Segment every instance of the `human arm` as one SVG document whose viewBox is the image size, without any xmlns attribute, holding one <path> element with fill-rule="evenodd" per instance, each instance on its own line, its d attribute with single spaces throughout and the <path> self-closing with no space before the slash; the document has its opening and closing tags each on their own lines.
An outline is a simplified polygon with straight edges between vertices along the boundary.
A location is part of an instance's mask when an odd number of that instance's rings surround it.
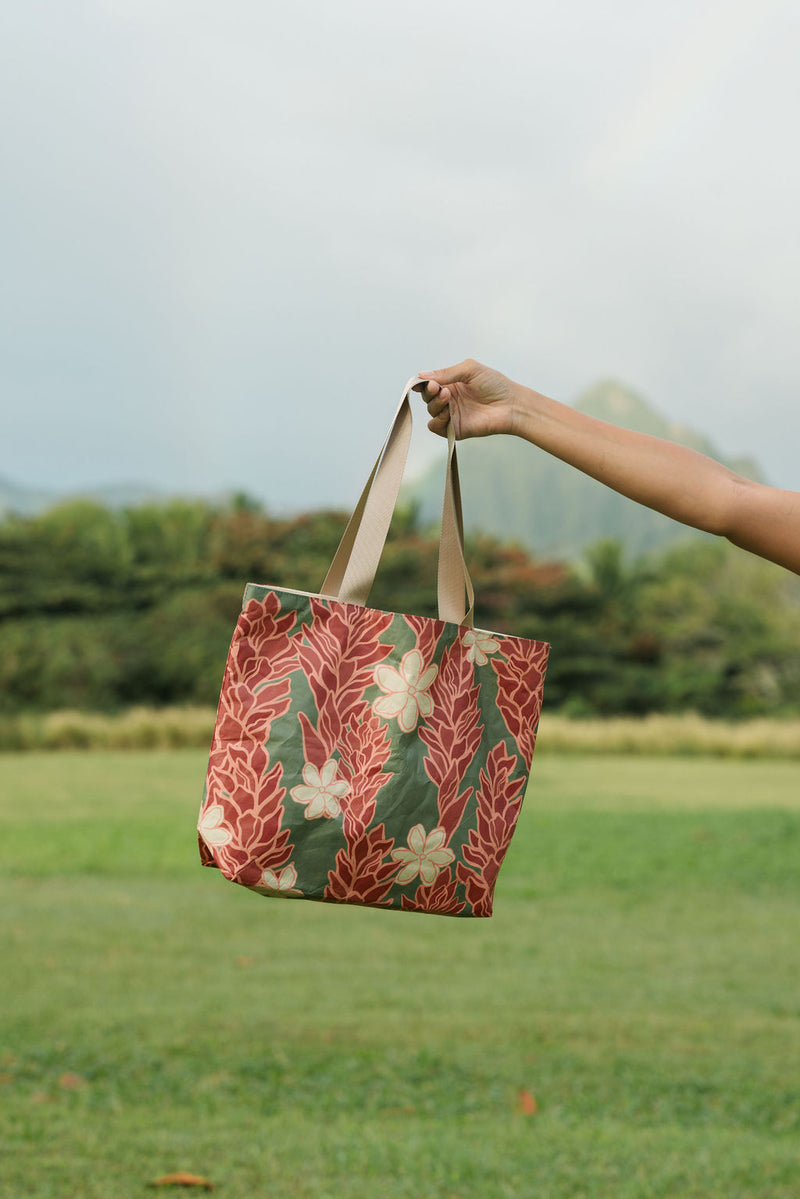
<svg viewBox="0 0 800 1199">
<path fill-rule="evenodd" d="M 800 574 L 800 494 L 752 482 L 698 452 L 669 441 L 622 428 L 587 415 L 521 385 L 471 359 L 447 370 L 420 373 L 427 383 L 422 391 L 430 416 L 429 429 L 443 436 L 451 419 L 457 440 L 501 432 L 521 437 L 632 500 L 690 526 L 725 537 L 734 544 Z"/>
</svg>

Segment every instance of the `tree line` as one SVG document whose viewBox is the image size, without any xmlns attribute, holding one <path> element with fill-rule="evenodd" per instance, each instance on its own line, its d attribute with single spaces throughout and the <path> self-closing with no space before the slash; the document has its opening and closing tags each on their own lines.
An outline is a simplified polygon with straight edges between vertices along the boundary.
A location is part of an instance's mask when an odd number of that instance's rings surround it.
<svg viewBox="0 0 800 1199">
<path fill-rule="evenodd" d="M 313 592 L 319 589 L 344 527 L 344 514 L 324 511 L 279 519 L 241 495 L 225 506 L 180 501 L 116 511 L 88 501 L 70 501 L 35 517 L 8 516 L 0 522 L 0 710 L 6 713 L 71 708 L 111 712 L 136 704 L 214 704 L 218 693 L 229 640 L 247 580 Z M 520 547 L 485 535 L 469 538 L 467 555 L 476 590 L 476 619 L 481 627 L 549 641 L 552 646 L 546 689 L 547 708 L 579 717 L 693 710 L 709 716 L 734 717 L 800 712 L 800 579 L 718 541 L 702 538 L 629 562 L 618 542 L 597 542 L 577 565 L 538 560 Z M 408 508 L 397 514 L 369 603 L 376 607 L 436 616 L 436 538 Z"/>
</svg>

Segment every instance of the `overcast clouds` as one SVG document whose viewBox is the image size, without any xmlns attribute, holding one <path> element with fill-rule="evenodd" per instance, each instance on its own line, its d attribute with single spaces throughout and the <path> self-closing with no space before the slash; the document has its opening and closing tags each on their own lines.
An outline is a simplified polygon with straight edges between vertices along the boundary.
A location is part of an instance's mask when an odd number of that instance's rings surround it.
<svg viewBox="0 0 800 1199">
<path fill-rule="evenodd" d="M 666 412 L 711 434 L 727 453 L 752 452 L 775 483 L 800 490 L 800 272 L 798 140 L 800 7 L 786 1 L 562 3 L 339 0 L 280 4 L 264 0 L 30 0 L 0 17 L 0 157 L 4 240 L 0 379 L 5 413 L 0 473 L 26 484 L 63 488 L 130 480 L 195 492 L 243 486 L 277 508 L 350 503 L 363 480 L 407 376 L 472 354 L 563 400 L 601 377 L 617 376 Z"/>
</svg>

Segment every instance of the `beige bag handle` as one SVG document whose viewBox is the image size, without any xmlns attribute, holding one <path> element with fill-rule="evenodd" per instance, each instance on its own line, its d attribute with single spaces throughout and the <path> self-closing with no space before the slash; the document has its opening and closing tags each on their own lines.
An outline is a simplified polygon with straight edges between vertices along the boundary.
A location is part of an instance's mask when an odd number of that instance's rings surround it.
<svg viewBox="0 0 800 1199">
<path fill-rule="evenodd" d="M 389 432 L 358 502 L 349 521 L 321 589 L 321 594 L 347 602 L 365 605 L 378 567 L 399 493 L 411 438 L 412 412 L 409 397 L 414 386 L 423 381 L 414 376 L 407 383 Z M 462 511 L 455 439 L 451 422 L 448 428 L 448 451 L 438 567 L 438 617 L 470 628 L 473 623 L 474 592 L 464 556 Z"/>
</svg>

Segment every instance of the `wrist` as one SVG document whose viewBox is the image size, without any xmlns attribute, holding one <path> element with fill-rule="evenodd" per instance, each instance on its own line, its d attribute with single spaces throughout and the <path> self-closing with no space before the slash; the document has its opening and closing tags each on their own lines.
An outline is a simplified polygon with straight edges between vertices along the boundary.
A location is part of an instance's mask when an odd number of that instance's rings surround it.
<svg viewBox="0 0 800 1199">
<path fill-rule="evenodd" d="M 507 421 L 507 427 L 503 431 L 511 435 L 530 440 L 531 423 L 536 414 L 538 402 L 544 398 L 531 389 L 513 382 L 509 398 Z"/>
</svg>

